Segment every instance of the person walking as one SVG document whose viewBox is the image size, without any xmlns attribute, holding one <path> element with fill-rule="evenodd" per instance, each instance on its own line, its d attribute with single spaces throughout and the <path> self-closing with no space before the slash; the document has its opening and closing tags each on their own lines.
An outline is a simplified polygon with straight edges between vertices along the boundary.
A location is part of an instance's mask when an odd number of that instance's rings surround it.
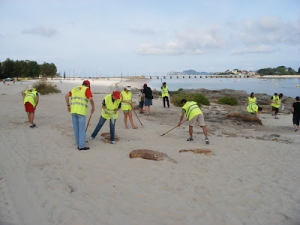
<svg viewBox="0 0 300 225">
<path fill-rule="evenodd" d="M 298 131 L 299 127 L 300 115 L 300 105 L 299 96 L 298 96 L 294 99 L 296 100 L 293 104 L 291 110 L 293 114 L 293 124 L 295 128 L 295 132 Z"/>
<path fill-rule="evenodd" d="M 169 100 L 169 90 L 167 84 L 166 86 L 166 82 L 163 82 L 161 89 L 161 93 L 163 100 L 163 106 L 165 109 L 166 105 L 165 103 L 167 102 L 168 109 L 170 107 Z"/>
<path fill-rule="evenodd" d="M 115 133 L 115 126 L 116 120 L 118 117 L 118 112 L 121 108 L 122 105 L 121 100 L 120 92 L 119 91 L 115 91 L 111 94 L 109 94 L 105 96 L 103 101 L 102 104 L 102 109 L 99 121 L 90 138 L 92 140 L 95 138 L 107 119 L 110 119 L 110 138 L 111 144 L 116 144 L 115 139 L 114 141 Z"/>
<path fill-rule="evenodd" d="M 277 117 L 281 103 L 280 97 L 279 97 L 277 93 L 274 93 L 274 96 L 271 97 L 271 102 L 272 112 L 272 116 L 276 116 L 273 118 L 278 119 L 278 117 Z"/>
<path fill-rule="evenodd" d="M 132 116 L 133 105 L 132 104 L 132 99 L 131 86 L 126 86 L 122 92 L 121 93 L 121 103 L 122 101 L 121 109 L 123 112 L 124 116 L 124 120 L 125 128 L 128 129 L 127 121 L 129 116 L 129 120 L 133 129 L 137 129 L 138 127 L 134 125 L 133 119 Z"/>
<path fill-rule="evenodd" d="M 180 127 L 182 120 L 185 115 L 189 122 L 189 133 L 190 137 L 186 140 L 189 141 L 193 141 L 193 126 L 197 125 L 196 124 L 196 122 L 198 122 L 203 131 L 205 138 L 206 145 L 207 144 L 209 144 L 208 134 L 205 123 L 203 114 L 200 108 L 196 102 L 192 101 L 187 101 L 186 99 L 182 99 L 181 101 L 182 107 L 182 112 L 179 123 L 178 122 L 178 127 Z"/>
<path fill-rule="evenodd" d="M 147 86 L 146 82 L 143 86 L 143 88 L 144 102 L 146 114 L 147 116 L 150 115 L 150 106 L 152 105 L 152 101 L 153 97 L 151 88 Z"/>
<path fill-rule="evenodd" d="M 86 118 L 88 106 L 88 102 L 90 102 L 92 108 L 91 109 L 91 115 L 95 110 L 95 109 L 92 92 L 91 93 L 90 87 L 90 83 L 88 80 L 84 80 L 81 86 L 76 86 L 69 92 L 65 95 L 65 98 L 67 106 L 68 111 L 72 116 L 72 120 L 73 128 L 76 144 L 78 148 L 79 151 L 84 150 L 89 150 L 90 148 L 85 146 L 86 140 L 86 133 L 85 128 L 86 122 Z M 70 99 L 71 97 L 71 101 L 70 103 Z"/>
<path fill-rule="evenodd" d="M 39 93 L 32 85 L 28 85 L 28 86 L 24 93 L 23 94 L 23 101 L 25 108 L 26 113 L 27 111 L 29 123 L 30 124 L 30 128 L 32 128 L 36 127 L 36 124 L 32 121 L 34 120 L 35 112 L 37 106 L 39 102 Z"/>
</svg>

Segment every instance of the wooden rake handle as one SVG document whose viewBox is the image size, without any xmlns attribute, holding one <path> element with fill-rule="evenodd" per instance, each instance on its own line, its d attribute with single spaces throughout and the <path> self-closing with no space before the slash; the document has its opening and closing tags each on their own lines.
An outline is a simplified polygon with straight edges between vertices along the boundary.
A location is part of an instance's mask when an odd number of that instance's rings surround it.
<svg viewBox="0 0 300 225">
<path fill-rule="evenodd" d="M 168 133 L 172 131 L 174 129 L 178 127 L 178 125 L 174 127 L 165 133 L 160 136 L 163 136 Z M 189 120 L 184 120 L 186 121 L 183 121 L 180 125 L 186 122 L 187 121 Z"/>
</svg>

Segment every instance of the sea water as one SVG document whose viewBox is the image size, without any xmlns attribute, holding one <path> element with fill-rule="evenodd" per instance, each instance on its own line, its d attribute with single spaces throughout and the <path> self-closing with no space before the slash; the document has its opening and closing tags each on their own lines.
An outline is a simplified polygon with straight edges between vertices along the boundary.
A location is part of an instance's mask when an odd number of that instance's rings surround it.
<svg viewBox="0 0 300 225">
<path fill-rule="evenodd" d="M 197 89 L 202 88 L 210 90 L 220 90 L 224 89 L 243 90 L 250 94 L 251 92 L 258 93 L 264 93 L 270 95 L 274 95 L 274 93 L 281 93 L 285 96 L 295 98 L 296 96 L 300 96 L 300 78 L 282 78 L 276 79 L 268 78 L 270 79 L 252 78 L 206 78 L 202 76 L 202 78 L 169 78 L 169 77 L 165 79 L 161 78 L 157 79 L 157 77 L 150 79 L 146 82 L 151 89 L 161 90 L 162 82 L 166 82 L 168 87 L 170 91 L 175 91 L 181 88 L 184 89 Z"/>
</svg>

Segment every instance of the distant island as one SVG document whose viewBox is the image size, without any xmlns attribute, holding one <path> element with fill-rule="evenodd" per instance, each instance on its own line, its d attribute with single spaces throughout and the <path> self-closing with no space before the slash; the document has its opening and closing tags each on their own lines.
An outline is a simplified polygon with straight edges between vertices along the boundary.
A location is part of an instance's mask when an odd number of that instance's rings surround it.
<svg viewBox="0 0 300 225">
<path fill-rule="evenodd" d="M 260 76 L 275 75 L 273 76 L 280 75 L 299 75 L 300 73 L 300 68 L 298 69 L 298 73 L 293 69 L 289 67 L 281 66 L 274 68 L 266 68 L 260 69 L 256 71 L 250 71 L 237 69 L 231 70 L 227 70 L 223 72 L 200 72 L 193 70 L 185 70 L 181 72 L 176 72 L 172 71 L 167 73 L 166 75 L 170 76 L 175 75 L 235 75 L 254 76 Z"/>
</svg>

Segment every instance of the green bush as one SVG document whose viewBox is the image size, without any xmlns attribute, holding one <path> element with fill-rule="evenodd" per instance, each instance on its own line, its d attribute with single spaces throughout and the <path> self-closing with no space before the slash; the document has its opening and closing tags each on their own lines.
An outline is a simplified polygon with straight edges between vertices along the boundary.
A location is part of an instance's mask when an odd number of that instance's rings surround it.
<svg viewBox="0 0 300 225">
<path fill-rule="evenodd" d="M 35 83 L 34 82 L 33 87 L 42 95 L 44 95 L 52 93 L 61 93 L 61 90 L 58 89 L 57 86 L 52 84 L 52 83 L 45 81 L 39 81 Z"/>
<path fill-rule="evenodd" d="M 236 98 L 227 96 L 223 96 L 225 97 L 220 98 L 218 101 L 219 104 L 228 105 L 235 106 L 233 105 L 238 105 L 238 100 Z"/>
<path fill-rule="evenodd" d="M 182 92 L 183 90 L 184 89 L 180 88 L 176 91 L 170 91 L 170 94 L 175 95 L 180 94 L 181 90 Z"/>
<path fill-rule="evenodd" d="M 171 97 L 171 102 L 176 106 L 182 106 L 181 101 L 183 99 L 185 99 L 189 101 L 195 101 L 200 106 L 204 105 L 208 105 L 209 107 L 210 103 L 209 101 L 204 95 L 200 94 L 187 93 L 185 94 L 179 94 L 172 96 Z"/>
</svg>

